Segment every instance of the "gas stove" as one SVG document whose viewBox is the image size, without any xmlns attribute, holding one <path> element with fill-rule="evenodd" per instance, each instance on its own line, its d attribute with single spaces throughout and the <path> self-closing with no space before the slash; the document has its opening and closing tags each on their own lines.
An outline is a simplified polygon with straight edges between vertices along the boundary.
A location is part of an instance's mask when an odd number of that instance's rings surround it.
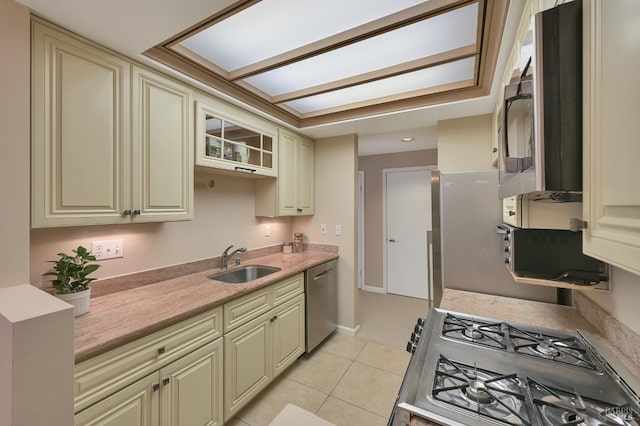
<svg viewBox="0 0 640 426">
<path fill-rule="evenodd" d="M 548 425 L 611 425 L 640 426 L 640 384 L 634 376 L 612 356 L 606 348 L 598 347 L 594 337 L 585 332 L 572 333 L 442 310 L 433 308 L 426 320 L 419 320 L 407 348 L 413 354 L 389 423 L 393 426 L 408 425 L 412 416 L 445 425 L 508 425 L 519 426 Z"/>
</svg>

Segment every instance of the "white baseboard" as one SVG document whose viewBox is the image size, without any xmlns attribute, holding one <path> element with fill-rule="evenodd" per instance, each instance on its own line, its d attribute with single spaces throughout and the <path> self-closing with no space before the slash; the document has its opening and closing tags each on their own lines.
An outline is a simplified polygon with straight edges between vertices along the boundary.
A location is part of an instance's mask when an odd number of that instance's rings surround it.
<svg viewBox="0 0 640 426">
<path fill-rule="evenodd" d="M 337 325 L 337 332 L 347 335 L 352 336 L 356 336 L 360 328 L 360 325 L 358 325 L 354 328 L 352 328 L 340 325 Z"/>
<path fill-rule="evenodd" d="M 363 291 L 367 291 L 377 293 L 386 294 L 386 292 L 384 288 L 380 287 L 376 287 L 364 285 L 362 288 Z"/>
</svg>

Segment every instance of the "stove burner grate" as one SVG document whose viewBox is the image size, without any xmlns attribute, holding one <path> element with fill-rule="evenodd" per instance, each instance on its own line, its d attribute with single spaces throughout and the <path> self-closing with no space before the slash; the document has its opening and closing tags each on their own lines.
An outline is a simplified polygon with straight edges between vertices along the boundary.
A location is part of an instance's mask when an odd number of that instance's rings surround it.
<svg viewBox="0 0 640 426">
<path fill-rule="evenodd" d="M 537 333 L 522 330 L 512 326 L 508 326 L 508 337 L 513 343 L 513 348 L 515 352 L 521 353 L 527 355 L 550 360 L 574 366 L 596 370 L 596 365 L 590 357 L 586 348 L 584 348 L 576 338 L 571 336 L 563 338 Z"/>
<path fill-rule="evenodd" d="M 527 378 L 527 383 L 532 397 L 535 410 L 541 424 L 546 426 L 571 425 L 600 426 L 639 426 L 640 417 L 637 412 L 628 405 L 614 405 L 585 397 L 579 394 L 547 386 L 531 378 Z"/>
<path fill-rule="evenodd" d="M 437 364 L 432 393 L 434 399 L 466 410 L 471 411 L 508 425 L 519 426 L 526 426 L 530 425 L 529 417 L 525 403 L 525 397 L 520 387 L 520 383 L 515 374 L 505 375 L 450 360 L 441 355 Z"/>
<path fill-rule="evenodd" d="M 498 349 L 506 350 L 505 334 L 502 330 L 502 323 L 490 323 L 463 318 L 448 314 L 445 317 L 442 334 L 448 337 L 455 339 Z"/>
</svg>

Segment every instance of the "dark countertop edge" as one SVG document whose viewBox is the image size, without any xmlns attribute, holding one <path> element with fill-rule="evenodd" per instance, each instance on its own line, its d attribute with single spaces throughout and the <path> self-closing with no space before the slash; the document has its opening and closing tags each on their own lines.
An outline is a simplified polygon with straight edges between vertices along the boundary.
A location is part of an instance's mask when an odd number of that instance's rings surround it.
<svg viewBox="0 0 640 426">
<path fill-rule="evenodd" d="M 284 268 L 278 272 L 256 280 L 241 284 L 232 284 L 238 291 L 209 303 L 205 303 L 177 312 L 173 315 L 168 315 L 161 320 L 127 333 L 110 338 L 106 343 L 92 346 L 88 345 L 84 348 L 74 350 L 75 358 L 75 364 L 82 362 L 158 331 L 212 309 L 232 300 L 291 277 L 323 263 L 339 258 L 339 254 L 319 252 L 309 252 L 304 254 L 322 256 L 322 258 L 299 267 Z M 161 281 L 144 286 L 148 289 L 157 284 L 183 279 L 190 276 L 201 275 L 206 276 L 220 272 L 217 268 L 208 271 L 191 274 L 165 281 Z M 241 266 L 265 264 L 263 259 L 272 255 L 252 259 Z M 117 293 L 100 296 L 108 299 Z M 123 291 L 135 291 L 136 289 Z"/>
</svg>

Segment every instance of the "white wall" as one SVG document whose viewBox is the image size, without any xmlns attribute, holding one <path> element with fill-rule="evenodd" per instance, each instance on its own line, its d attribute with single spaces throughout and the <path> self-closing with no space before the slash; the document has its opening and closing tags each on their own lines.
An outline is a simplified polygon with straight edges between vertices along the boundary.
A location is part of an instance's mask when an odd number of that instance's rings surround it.
<svg viewBox="0 0 640 426">
<path fill-rule="evenodd" d="M 448 173 L 466 171 L 476 171 L 493 169 L 491 154 L 492 150 L 492 114 L 438 121 L 438 167 L 441 172 Z"/>
<path fill-rule="evenodd" d="M 93 275 L 98 278 L 112 277 L 219 256 L 227 246 L 246 247 L 250 249 L 279 244 L 286 240 L 292 240 L 291 218 L 256 218 L 254 212 L 254 180 L 245 178 L 197 173 L 194 200 L 194 221 L 179 222 L 72 227 L 31 230 L 31 283 L 41 287 L 49 287 L 48 277 L 41 276 L 51 266 L 45 261 L 54 259 L 60 251 L 69 252 L 80 244 L 91 249 L 91 241 L 107 239 L 123 239 L 125 257 L 100 261 L 102 267 Z M 264 237 L 264 224 L 271 224 L 271 237 Z M 207 183 L 212 180 L 216 183 L 212 189 Z"/>
<path fill-rule="evenodd" d="M 30 169 L 29 165 L 30 89 L 30 10 L 10 0 L 0 0 L 0 55 L 3 59 L 0 68 L 0 158 L 0 198 L 4 201 L 0 219 L 0 238 L 2 242 L 0 249 L 0 302 L 0 426 L 67 425 L 73 424 L 73 319 L 71 306 L 29 285 L 29 207 Z"/>
<path fill-rule="evenodd" d="M 315 243 L 339 245 L 338 279 L 339 283 L 338 296 L 338 324 L 347 329 L 355 329 L 357 325 L 356 297 L 358 268 L 357 263 L 357 198 L 357 135 L 346 135 L 337 137 L 318 139 L 315 143 L 315 184 L 315 215 L 308 217 L 298 217 L 293 220 L 293 232 L 303 232 L 307 240 Z M 335 236 L 335 224 L 342 225 L 342 236 Z M 320 234 L 321 224 L 327 224 L 327 234 Z"/>
<path fill-rule="evenodd" d="M 622 323 L 640 335 L 640 316 L 638 306 L 638 301 L 640 301 L 640 276 L 634 274 L 618 268 L 614 267 L 612 273 L 612 291 L 608 293 L 592 292 L 585 292 L 585 295 Z"/>
<path fill-rule="evenodd" d="M 2 62 L 0 69 L 0 160 L 0 199 L 4 201 L 0 217 L 0 235 L 3 243 L 0 247 L 0 287 L 29 283 L 29 194 L 30 180 L 29 175 L 30 121 L 30 10 L 10 0 L 0 0 L 0 55 Z"/>
</svg>

